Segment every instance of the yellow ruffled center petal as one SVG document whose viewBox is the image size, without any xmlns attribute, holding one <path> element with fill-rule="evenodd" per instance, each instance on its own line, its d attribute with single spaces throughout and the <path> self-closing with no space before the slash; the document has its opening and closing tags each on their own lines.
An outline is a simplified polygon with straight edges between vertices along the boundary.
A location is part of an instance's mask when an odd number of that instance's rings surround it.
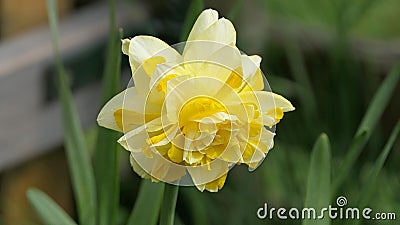
<svg viewBox="0 0 400 225">
<path fill-rule="evenodd" d="M 181 128 L 183 127 L 190 121 L 198 120 L 212 115 L 218 112 L 226 112 L 225 108 L 220 102 L 215 99 L 208 97 L 196 97 L 184 104 L 179 113 L 179 124 Z"/>
<path fill-rule="evenodd" d="M 211 192 L 216 192 L 224 186 L 226 180 L 227 174 L 226 172 L 226 174 L 213 181 L 210 182 L 205 185 L 205 189 Z"/>
<path fill-rule="evenodd" d="M 233 71 L 232 72 L 228 78 L 225 83 L 235 89 L 236 89 L 240 88 L 243 82 L 243 80 L 242 76 L 243 72 L 242 67 L 238 67 Z"/>
<path fill-rule="evenodd" d="M 284 114 L 283 110 L 279 107 L 274 107 L 276 108 L 273 108 L 267 111 L 266 114 L 268 116 L 275 118 L 275 124 L 279 123 L 282 118 L 283 118 Z"/>
<path fill-rule="evenodd" d="M 172 145 L 170 149 L 168 151 L 168 156 L 171 161 L 176 163 L 180 163 L 183 162 L 183 156 L 184 152 L 183 150 L 179 148 L 174 145 Z"/>
<path fill-rule="evenodd" d="M 161 64 L 166 62 L 166 59 L 164 57 L 160 56 L 156 56 L 149 58 L 144 61 L 142 65 L 145 72 L 149 77 L 151 77 L 156 69 L 158 64 Z"/>
<path fill-rule="evenodd" d="M 164 93 L 165 95 L 167 87 L 167 82 L 172 79 L 178 76 L 177 74 L 171 74 L 169 75 L 168 75 L 162 78 L 158 84 L 156 88 L 157 88 L 157 90 Z"/>
</svg>

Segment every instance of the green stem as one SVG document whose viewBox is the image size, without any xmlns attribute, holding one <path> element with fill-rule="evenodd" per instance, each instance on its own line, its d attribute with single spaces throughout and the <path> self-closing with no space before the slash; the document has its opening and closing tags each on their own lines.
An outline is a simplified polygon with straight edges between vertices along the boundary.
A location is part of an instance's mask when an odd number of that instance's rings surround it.
<svg viewBox="0 0 400 225">
<path fill-rule="evenodd" d="M 167 184 L 165 186 L 164 197 L 161 208 L 160 223 L 160 225 L 173 225 L 174 223 L 175 210 L 176 206 L 177 198 L 178 194 L 179 186 L 175 185 Z"/>
</svg>

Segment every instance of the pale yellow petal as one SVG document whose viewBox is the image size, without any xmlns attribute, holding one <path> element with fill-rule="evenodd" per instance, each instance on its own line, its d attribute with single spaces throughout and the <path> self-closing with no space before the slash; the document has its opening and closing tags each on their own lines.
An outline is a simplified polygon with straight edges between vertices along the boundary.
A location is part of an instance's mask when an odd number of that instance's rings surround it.
<svg viewBox="0 0 400 225">
<path fill-rule="evenodd" d="M 145 179 L 150 179 L 151 177 L 138 163 L 132 155 L 131 153 L 130 155 L 130 162 L 133 169 L 139 176 Z"/>
<path fill-rule="evenodd" d="M 222 160 L 216 159 L 205 165 L 192 167 L 188 167 L 187 169 L 191 177 L 193 182 L 197 188 L 201 191 L 205 190 L 205 185 L 225 175 L 229 170 L 229 163 Z"/>
<path fill-rule="evenodd" d="M 218 13 L 216 10 L 210 9 L 206 9 L 200 14 L 192 28 L 192 29 L 187 39 L 187 41 L 195 40 L 201 34 L 208 28 L 218 20 Z"/>
<path fill-rule="evenodd" d="M 243 75 L 244 79 L 249 80 L 250 80 L 252 76 L 254 76 L 260 66 L 261 60 L 262 60 L 260 56 L 256 55 L 246 56 L 248 55 L 241 55 L 242 59 Z"/>
<path fill-rule="evenodd" d="M 137 92 L 135 88 L 130 88 L 126 90 L 121 92 L 106 103 L 101 110 L 97 118 L 97 121 L 99 125 L 104 127 L 122 132 L 122 128 L 119 125 L 115 119 L 115 118 L 114 114 L 117 110 L 122 109 L 124 100 L 127 93 L 132 96 L 136 94 Z"/>
<path fill-rule="evenodd" d="M 149 137 L 144 125 L 143 125 L 139 127 L 131 131 L 130 131 L 121 137 L 117 142 L 127 150 L 133 152 L 142 152 L 143 149 L 148 145 L 146 141 Z"/>
<path fill-rule="evenodd" d="M 203 77 L 195 78 L 189 77 L 184 80 L 185 76 L 181 76 L 170 80 L 167 84 L 167 95 L 165 99 L 165 109 L 169 120 L 174 123 L 174 122 L 178 123 L 180 111 L 184 105 L 184 104 L 197 97 L 206 96 L 216 96 L 218 92 L 226 86 L 224 83 L 213 78 Z"/>
<path fill-rule="evenodd" d="M 182 58 L 180 54 L 174 49 L 166 43 L 159 39 L 151 36 L 140 35 L 136 36 L 129 41 L 129 51 L 128 49 L 130 65 L 133 75 L 137 75 L 133 73 L 140 67 L 144 70 L 139 75 L 145 74 L 149 77 L 151 77 L 155 70 L 158 64 L 167 63 L 179 64 L 182 62 Z M 123 47 L 123 51 L 126 52 L 126 41 Z"/>
<path fill-rule="evenodd" d="M 221 18 L 206 29 L 201 33 L 200 33 L 194 37 L 191 37 L 190 41 L 201 40 L 206 41 L 210 41 L 231 45 L 235 45 L 236 43 L 236 32 L 232 22 L 224 18 Z"/>
<path fill-rule="evenodd" d="M 153 74 L 150 79 L 149 86 L 150 87 L 149 94 L 149 101 L 159 104 L 160 104 L 164 101 L 167 90 L 167 82 L 172 79 L 187 74 L 183 66 L 177 66 L 171 63 L 163 63 L 157 65 L 155 70 Z"/>
<path fill-rule="evenodd" d="M 232 73 L 233 71 L 237 72 L 241 72 L 242 61 L 241 57 L 240 52 L 235 46 L 228 45 L 224 43 L 204 41 L 196 41 L 188 44 L 187 43 L 188 49 L 184 56 L 185 64 L 185 68 L 189 71 L 195 76 L 202 76 L 211 77 L 219 80 L 225 82 Z"/>
<path fill-rule="evenodd" d="M 151 160 L 154 162 L 150 172 L 151 176 L 159 180 L 170 183 L 173 183 L 183 177 L 186 173 L 186 169 L 183 167 L 179 165 L 177 165 L 169 161 L 160 155 L 156 155 L 154 160 Z"/>
<path fill-rule="evenodd" d="M 243 153 L 240 147 L 238 142 L 235 140 L 231 140 L 231 141 L 224 151 L 219 157 L 221 159 L 228 162 L 235 163 L 242 161 L 242 155 Z"/>
<path fill-rule="evenodd" d="M 133 60 L 139 64 L 142 64 L 146 60 L 153 57 L 158 56 L 163 57 L 166 62 L 177 62 L 177 63 L 181 61 L 181 55 L 177 51 L 161 40 L 155 37 L 142 35 L 138 35 L 140 36 L 136 36 L 130 40 L 129 51 L 129 55 Z"/>
<path fill-rule="evenodd" d="M 166 182 L 173 183 L 178 180 L 186 174 L 186 171 L 184 167 L 175 164 L 169 161 L 159 154 L 153 154 L 154 158 L 149 158 L 140 153 L 132 153 L 134 159 L 139 169 L 134 170 L 140 175 L 144 173 L 151 177 L 153 181 L 161 181 Z"/>
<path fill-rule="evenodd" d="M 133 130 L 128 132 L 118 140 L 118 144 L 119 143 L 127 150 L 133 152 L 139 152 L 143 151 L 148 148 L 149 144 L 148 139 L 149 141 L 150 137 L 149 133 L 152 132 L 159 131 L 163 129 L 161 122 L 161 118 L 159 117 L 141 126 L 140 126 Z"/>
<path fill-rule="evenodd" d="M 146 102 L 146 96 L 139 95 L 135 87 L 131 87 L 122 92 L 115 96 L 108 102 L 105 105 L 101 110 L 98 116 L 97 120 L 99 125 L 104 127 L 122 132 L 123 130 L 126 132 L 131 130 L 135 128 L 139 125 L 143 124 L 153 119 L 157 118 L 160 114 L 161 106 L 156 105 Z"/>
<path fill-rule="evenodd" d="M 246 103 L 252 103 L 260 107 L 261 112 L 265 113 L 269 111 L 269 110 L 277 107 L 281 108 L 283 112 L 291 111 L 295 109 L 291 103 L 286 99 L 280 95 L 271 92 L 261 91 L 256 91 L 254 92 L 241 92 L 239 95 L 245 104 Z"/>
<path fill-rule="evenodd" d="M 123 54 L 128 55 L 129 55 L 129 51 L 130 39 L 123 39 L 121 40 L 122 44 L 121 46 Z"/>
<path fill-rule="evenodd" d="M 226 174 L 213 181 L 210 182 L 205 185 L 205 189 L 210 192 L 217 192 L 224 186 L 227 176 L 227 172 Z"/>
<path fill-rule="evenodd" d="M 253 169 L 262 162 L 266 155 L 263 151 L 256 147 L 258 146 L 251 142 L 246 142 L 248 143 L 241 143 L 241 148 L 243 148 L 244 149 L 243 154 L 243 162 L 247 164 L 252 169 Z"/>
</svg>

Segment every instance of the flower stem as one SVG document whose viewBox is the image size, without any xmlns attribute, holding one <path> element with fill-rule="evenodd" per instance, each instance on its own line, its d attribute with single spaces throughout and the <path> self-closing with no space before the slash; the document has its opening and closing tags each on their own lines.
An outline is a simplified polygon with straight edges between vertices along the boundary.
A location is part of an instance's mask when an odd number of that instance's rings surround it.
<svg viewBox="0 0 400 225">
<path fill-rule="evenodd" d="M 176 206 L 177 198 L 178 194 L 179 186 L 175 185 L 167 184 L 165 186 L 164 196 L 161 208 L 160 223 L 160 225 L 173 225 L 174 223 L 175 210 Z"/>
</svg>

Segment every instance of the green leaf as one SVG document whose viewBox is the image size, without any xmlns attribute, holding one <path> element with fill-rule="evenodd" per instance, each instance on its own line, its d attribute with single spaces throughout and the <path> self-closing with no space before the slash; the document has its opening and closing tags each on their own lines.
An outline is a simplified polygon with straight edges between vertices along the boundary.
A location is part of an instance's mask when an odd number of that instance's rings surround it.
<svg viewBox="0 0 400 225">
<path fill-rule="evenodd" d="M 160 225 L 174 225 L 176 203 L 176 201 L 178 197 L 179 185 L 167 184 L 165 185 L 164 198 L 162 204 L 160 216 Z"/>
<path fill-rule="evenodd" d="M 188 37 L 192 27 L 195 22 L 196 19 L 203 10 L 204 8 L 204 4 L 202 0 L 192 0 L 191 5 L 190 5 L 186 15 L 181 34 L 180 40 L 181 42 L 186 41 L 187 37 Z"/>
<path fill-rule="evenodd" d="M 361 153 L 363 148 L 367 142 L 372 132 L 375 128 L 389 101 L 397 84 L 400 77 L 400 63 L 398 63 L 392 70 L 380 86 L 373 98 L 370 104 L 354 137 L 351 145 L 341 165 L 337 174 L 338 175 L 334 182 L 333 189 L 333 194 L 336 192 L 350 173 L 353 166 L 355 162 Z"/>
<path fill-rule="evenodd" d="M 308 208 L 313 207 L 316 211 L 316 217 L 320 215 L 321 209 L 328 206 L 330 203 L 331 172 L 331 154 L 330 143 L 328 138 L 326 134 L 321 134 L 315 144 L 313 148 L 309 170 L 308 174 L 307 189 L 305 204 L 305 207 Z M 303 225 L 317 224 L 320 225 L 330 225 L 330 219 L 326 214 L 323 219 L 303 219 Z"/>
<path fill-rule="evenodd" d="M 358 206 L 359 208 L 363 208 L 367 206 L 369 203 L 371 199 L 376 188 L 379 174 L 396 140 L 399 135 L 400 129 L 400 120 L 399 120 L 396 125 L 391 134 L 383 150 L 380 154 L 378 158 L 375 162 L 370 175 L 368 179 L 368 183 L 364 185 L 363 184 L 363 189 L 362 189 Z"/>
<path fill-rule="evenodd" d="M 52 41 L 57 65 L 58 77 L 59 93 L 62 110 L 63 125 L 65 138 L 66 153 L 75 197 L 77 204 L 77 208 L 79 219 L 81 225 L 96 225 L 96 207 L 97 203 L 94 177 L 89 154 L 82 129 L 80 125 L 76 110 L 72 102 L 71 92 L 68 86 L 66 74 L 61 58 L 58 46 L 58 41 L 57 8 L 55 0 L 47 0 L 47 4 L 50 28 L 52 37 Z"/>
<path fill-rule="evenodd" d="M 357 131 L 356 135 L 360 134 L 363 130 L 367 129 L 372 130 L 376 127 L 376 125 L 385 109 L 396 87 L 400 77 L 400 63 L 398 63 L 392 70 L 380 86 L 373 98 L 364 117 L 363 118 L 361 123 Z"/>
<path fill-rule="evenodd" d="M 32 188 L 27 191 L 27 197 L 30 203 L 36 212 L 42 220 L 46 225 L 76 225 L 75 221 L 56 203 L 47 195 L 41 191 L 33 188 Z"/>
<path fill-rule="evenodd" d="M 367 142 L 370 135 L 370 131 L 368 130 L 364 130 L 364 131 L 355 136 L 348 150 L 348 152 L 343 160 L 339 169 L 338 168 L 339 172 L 335 173 L 337 175 L 336 176 L 333 182 L 332 191 L 332 196 L 336 194 L 341 185 L 347 177 L 353 165 L 354 165 L 355 159 L 357 159 L 363 148 Z"/>
<path fill-rule="evenodd" d="M 391 134 L 387 143 L 386 143 L 384 148 L 375 162 L 371 170 L 368 178 L 367 183 L 362 186 L 361 193 L 358 200 L 357 207 L 360 209 L 367 207 L 371 200 L 373 195 L 376 190 L 378 183 L 378 177 L 381 170 L 392 148 L 395 141 L 399 134 L 400 130 L 400 119 L 396 125 Z M 356 225 L 361 224 L 362 218 L 358 220 L 355 220 L 349 224 Z"/>
<path fill-rule="evenodd" d="M 164 189 L 165 183 L 154 183 L 147 179 L 141 181 L 141 184 L 136 202 L 129 219 L 127 225 L 153 225 L 157 224 L 159 214 L 161 206 L 164 193 Z"/>
<path fill-rule="evenodd" d="M 164 198 L 162 204 L 160 216 L 160 225 L 174 225 L 175 211 L 178 193 L 179 187 L 178 185 L 167 184 L 165 185 Z"/>
<path fill-rule="evenodd" d="M 98 196 L 98 225 L 106 225 L 115 224 L 117 219 L 117 210 L 119 206 L 119 177 L 118 154 L 119 147 L 117 140 L 120 135 L 119 133 L 105 128 L 99 127 L 93 162 L 96 176 Z M 120 75 L 121 53 L 121 39 L 123 35 L 121 30 L 119 38 L 117 34 L 115 15 L 115 0 L 109 0 L 110 18 L 110 36 L 107 51 L 106 64 L 104 70 L 101 106 L 109 100 L 120 91 Z"/>
</svg>

